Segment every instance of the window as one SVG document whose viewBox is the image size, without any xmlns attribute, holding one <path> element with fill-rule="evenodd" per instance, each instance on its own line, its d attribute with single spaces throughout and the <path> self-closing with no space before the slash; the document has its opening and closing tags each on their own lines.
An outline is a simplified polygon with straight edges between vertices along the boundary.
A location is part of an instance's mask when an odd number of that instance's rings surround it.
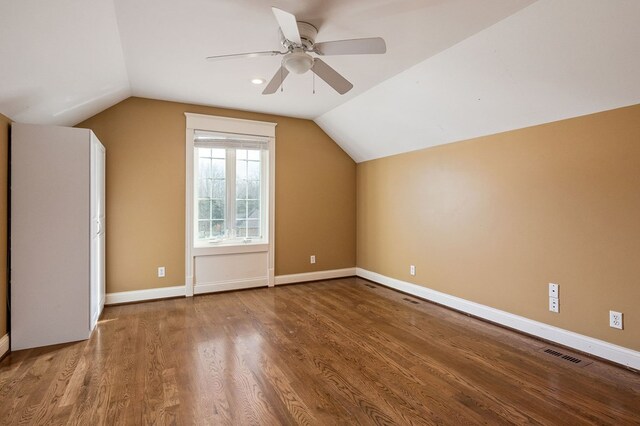
<svg viewBox="0 0 640 426">
<path fill-rule="evenodd" d="M 266 241 L 267 219 L 266 211 L 268 158 L 268 139 L 251 136 L 195 131 L 194 139 L 194 246 L 204 246 L 215 244 L 225 244 L 261 242 Z"/>
<path fill-rule="evenodd" d="M 262 285 L 275 285 L 275 253 L 274 249 L 275 205 L 276 123 L 190 113 L 186 112 L 185 137 L 185 296 L 196 294 Z"/>
</svg>

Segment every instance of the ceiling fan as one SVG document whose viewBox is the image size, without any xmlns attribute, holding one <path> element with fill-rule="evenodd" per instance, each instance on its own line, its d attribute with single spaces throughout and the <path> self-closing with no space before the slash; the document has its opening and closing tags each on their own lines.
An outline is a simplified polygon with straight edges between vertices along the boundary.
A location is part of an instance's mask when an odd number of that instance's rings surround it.
<svg viewBox="0 0 640 426">
<path fill-rule="evenodd" d="M 315 38 L 318 32 L 317 28 L 306 22 L 298 21 L 294 15 L 272 6 L 273 13 L 280 27 L 281 44 L 287 50 L 283 51 L 266 51 L 247 53 L 212 56 L 205 58 L 209 60 L 217 60 L 247 57 L 270 56 L 283 55 L 281 66 L 261 94 L 272 94 L 276 92 L 290 72 L 297 74 L 304 74 L 310 70 L 340 94 L 346 94 L 354 86 L 349 81 L 318 57 L 312 57 L 311 53 L 321 56 L 360 54 L 382 54 L 386 52 L 386 42 L 380 37 L 343 40 L 315 43 Z"/>
</svg>

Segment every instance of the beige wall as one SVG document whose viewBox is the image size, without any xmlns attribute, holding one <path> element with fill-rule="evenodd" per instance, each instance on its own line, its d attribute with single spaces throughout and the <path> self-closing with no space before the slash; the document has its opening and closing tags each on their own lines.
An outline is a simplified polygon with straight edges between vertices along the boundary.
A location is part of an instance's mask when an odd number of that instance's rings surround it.
<svg viewBox="0 0 640 426">
<path fill-rule="evenodd" d="M 357 263 L 359 267 L 630 348 L 640 351 L 640 114 L 640 105 L 360 163 L 357 168 Z M 560 283 L 560 314 L 548 312 L 548 282 Z M 609 309 L 624 312 L 625 331 L 608 328 Z M 417 276 L 409 276 L 409 264 L 416 264 Z"/>
<path fill-rule="evenodd" d="M 130 98 L 81 123 L 77 127 L 92 128 L 107 149 L 107 292 L 115 292 L 180 285 L 184 285 L 185 171 L 185 112 L 276 122 L 276 271 L 276 275 L 355 267 L 355 181 L 356 165 L 313 121 L 139 98 Z M 166 266 L 166 278 L 156 278 L 157 266 Z M 311 254 L 318 256 L 316 265 L 308 264 Z"/>
<path fill-rule="evenodd" d="M 9 160 L 8 156 L 9 132 L 11 120 L 0 113 L 0 337 L 4 336 L 7 332 L 7 293 L 8 289 L 7 282 L 7 247 L 8 243 L 7 236 L 8 214 L 7 204 L 8 198 L 8 168 Z"/>
</svg>

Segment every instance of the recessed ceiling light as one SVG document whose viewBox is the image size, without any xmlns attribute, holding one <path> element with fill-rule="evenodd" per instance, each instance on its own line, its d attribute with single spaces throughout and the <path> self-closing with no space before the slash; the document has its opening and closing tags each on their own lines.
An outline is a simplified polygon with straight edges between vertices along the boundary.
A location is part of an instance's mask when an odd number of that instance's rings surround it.
<svg viewBox="0 0 640 426">
<path fill-rule="evenodd" d="M 251 81 L 252 83 L 256 85 L 260 85 L 266 82 L 265 81 L 263 78 L 253 78 Z"/>
</svg>

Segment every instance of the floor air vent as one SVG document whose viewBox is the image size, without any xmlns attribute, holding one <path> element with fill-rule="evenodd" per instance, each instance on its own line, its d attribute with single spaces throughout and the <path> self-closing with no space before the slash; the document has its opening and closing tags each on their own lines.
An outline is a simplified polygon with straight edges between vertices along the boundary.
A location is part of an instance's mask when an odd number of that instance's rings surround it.
<svg viewBox="0 0 640 426">
<path fill-rule="evenodd" d="M 569 355 L 565 354 L 550 348 L 546 348 L 542 351 L 547 354 L 570 362 L 574 364 L 582 367 L 588 365 L 593 362 L 585 360 Z"/>
<path fill-rule="evenodd" d="M 413 304 L 419 304 L 419 302 L 418 301 L 407 298 L 403 298 L 403 300 L 407 301 Z"/>
<path fill-rule="evenodd" d="M 374 285 L 370 284 L 363 284 L 366 286 L 370 288 L 378 288 Z"/>
<path fill-rule="evenodd" d="M 559 352 L 555 351 L 551 349 L 545 349 L 544 352 L 557 357 L 561 357 L 563 354 Z"/>
<path fill-rule="evenodd" d="M 566 360 L 577 364 L 581 362 L 582 362 L 582 360 L 578 358 L 567 355 L 563 355 L 562 358 Z"/>
</svg>

